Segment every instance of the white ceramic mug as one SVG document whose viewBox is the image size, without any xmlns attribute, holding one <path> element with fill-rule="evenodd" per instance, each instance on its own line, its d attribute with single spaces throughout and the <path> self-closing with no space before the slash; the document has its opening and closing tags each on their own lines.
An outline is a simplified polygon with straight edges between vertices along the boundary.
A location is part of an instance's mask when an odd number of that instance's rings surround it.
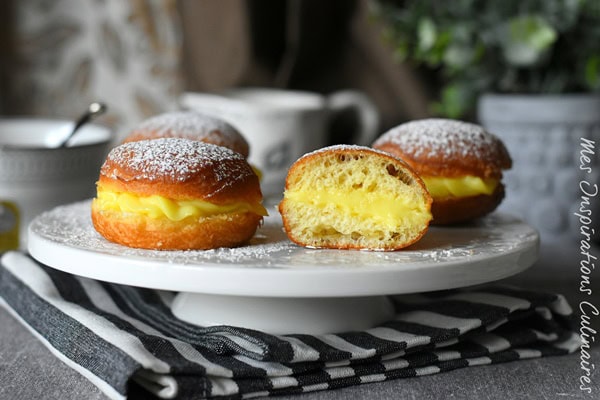
<svg viewBox="0 0 600 400">
<path fill-rule="evenodd" d="M 31 220 L 37 215 L 56 206 L 93 197 L 100 167 L 106 155 L 112 134 L 109 129 L 100 125 L 90 124 L 83 126 L 71 140 L 68 147 L 55 149 L 47 147 L 48 140 L 57 132 L 72 129 L 73 121 L 34 118 L 0 118 L 0 252 L 13 249 L 27 249 L 27 229 Z"/>
<path fill-rule="evenodd" d="M 281 197 L 288 168 L 303 154 L 325 146 L 331 142 L 330 130 L 331 122 L 342 113 L 353 113 L 357 123 L 352 127 L 355 132 L 349 132 L 351 143 L 366 145 L 371 143 L 377 133 L 379 122 L 379 115 L 375 106 L 367 96 L 360 92 L 352 90 L 344 90 L 326 96 L 311 92 L 264 88 L 238 88 L 216 94 L 191 92 L 185 93 L 180 97 L 180 106 L 185 109 L 193 110 L 220 118 L 230 123 L 240 131 L 250 144 L 249 162 L 262 172 L 261 186 L 265 197 L 274 201 Z"/>
</svg>

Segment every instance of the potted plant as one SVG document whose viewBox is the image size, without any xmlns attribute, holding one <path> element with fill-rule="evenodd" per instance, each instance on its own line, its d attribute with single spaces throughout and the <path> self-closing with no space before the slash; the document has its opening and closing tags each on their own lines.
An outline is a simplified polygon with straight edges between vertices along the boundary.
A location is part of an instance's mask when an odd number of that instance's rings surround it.
<svg viewBox="0 0 600 400">
<path fill-rule="evenodd" d="M 600 3 L 596 0 L 509 0 L 497 1 L 475 0 L 380 0 L 375 3 L 374 15 L 384 23 L 384 39 L 391 43 L 399 62 L 407 62 L 427 71 L 440 83 L 439 97 L 432 105 L 432 112 L 454 118 L 464 118 L 473 115 L 479 96 L 484 93 L 519 94 L 552 94 L 600 92 Z"/>
<path fill-rule="evenodd" d="M 595 143 L 588 155 L 597 163 L 600 149 L 600 3 L 596 0 L 505 0 L 501 1 L 469 0 L 440 1 L 432 0 L 378 0 L 373 11 L 375 17 L 384 24 L 384 39 L 391 44 L 398 61 L 414 65 L 432 84 L 434 96 L 431 106 L 432 114 L 452 118 L 477 120 L 504 140 L 514 160 L 514 168 L 506 176 L 508 194 L 502 208 L 518 213 L 541 230 L 543 238 L 561 238 L 565 235 L 578 235 L 580 224 L 573 215 L 582 196 L 578 183 L 583 179 L 599 182 L 600 164 L 590 175 L 578 168 L 581 140 L 586 139 Z"/>
</svg>

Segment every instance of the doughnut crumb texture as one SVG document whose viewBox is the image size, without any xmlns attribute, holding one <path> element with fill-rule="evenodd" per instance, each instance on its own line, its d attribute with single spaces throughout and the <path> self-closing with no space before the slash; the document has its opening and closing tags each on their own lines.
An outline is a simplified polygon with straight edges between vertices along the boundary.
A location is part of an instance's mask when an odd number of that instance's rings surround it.
<svg viewBox="0 0 600 400">
<path fill-rule="evenodd" d="M 479 125 L 456 120 L 439 118 L 430 118 L 407 122 L 391 129 L 383 134 L 374 142 L 372 147 L 389 153 L 404 160 L 420 175 L 433 198 L 432 212 L 433 218 L 432 224 L 443 225 L 466 222 L 483 216 L 495 210 L 504 198 L 505 194 L 501 171 L 512 168 L 512 160 L 506 148 L 500 139 Z"/>
<path fill-rule="evenodd" d="M 265 215 L 258 178 L 243 156 L 227 148 L 198 141 L 178 138 L 163 138 L 124 143 L 111 150 L 101 168 L 97 188 L 97 196 L 92 202 L 92 221 L 96 230 L 109 241 L 136 248 L 167 250 L 178 250 L 207 249 L 240 246 L 252 237 Z"/>
<path fill-rule="evenodd" d="M 296 161 L 288 171 L 283 199 L 279 206 L 285 232 L 292 241 L 301 246 L 319 248 L 389 251 L 398 250 L 416 242 L 426 233 L 431 217 L 431 199 L 421 179 L 402 161 L 386 153 L 362 146 L 344 145 L 334 145 L 306 154 Z"/>
</svg>

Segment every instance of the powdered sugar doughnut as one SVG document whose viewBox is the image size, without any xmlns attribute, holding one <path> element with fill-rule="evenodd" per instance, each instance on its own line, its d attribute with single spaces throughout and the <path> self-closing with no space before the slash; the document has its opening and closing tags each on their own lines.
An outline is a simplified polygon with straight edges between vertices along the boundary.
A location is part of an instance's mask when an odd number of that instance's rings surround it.
<svg viewBox="0 0 600 400">
<path fill-rule="evenodd" d="M 203 249 L 238 246 L 252 237 L 266 212 L 261 204 L 262 198 L 258 178 L 242 155 L 224 147 L 176 137 L 124 143 L 112 149 L 101 168 L 97 188 L 97 196 L 92 203 L 92 219 L 95 229 L 108 240 L 131 247 L 168 250 L 183 249 Z"/>
<path fill-rule="evenodd" d="M 432 118 L 407 122 L 391 129 L 382 135 L 373 143 L 373 147 L 390 153 L 403 159 L 416 170 L 424 181 L 433 199 L 432 209 L 433 217 L 432 224 L 447 224 L 461 222 L 480 217 L 496 209 L 504 197 L 504 186 L 501 181 L 503 170 L 511 168 L 512 161 L 506 148 L 499 138 L 488 132 L 482 127 L 476 124 L 448 119 Z"/>
<path fill-rule="evenodd" d="M 241 154 L 246 158 L 249 156 L 249 144 L 240 132 L 230 124 L 218 118 L 191 111 L 174 111 L 157 115 L 143 121 L 131 131 L 129 135 L 123 140 L 123 143 L 135 141 L 161 138 L 174 137 L 200 141 L 226 147 Z"/>
</svg>

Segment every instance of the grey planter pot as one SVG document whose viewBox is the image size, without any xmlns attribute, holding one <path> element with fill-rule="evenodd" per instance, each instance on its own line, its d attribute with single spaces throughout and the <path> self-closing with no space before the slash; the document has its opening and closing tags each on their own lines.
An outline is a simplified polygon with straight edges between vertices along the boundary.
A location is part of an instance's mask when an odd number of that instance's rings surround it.
<svg viewBox="0 0 600 400">
<path fill-rule="evenodd" d="M 558 96 L 528 95 L 503 95 L 489 94 L 481 97 L 478 104 L 478 118 L 480 123 L 503 140 L 513 159 L 513 168 L 505 173 L 504 179 L 507 189 L 507 196 L 498 210 L 518 215 L 539 230 L 543 240 L 558 239 L 586 239 L 585 235 L 594 227 L 593 241 L 600 242 L 600 193 L 596 193 L 600 186 L 600 95 L 562 95 Z"/>
</svg>

